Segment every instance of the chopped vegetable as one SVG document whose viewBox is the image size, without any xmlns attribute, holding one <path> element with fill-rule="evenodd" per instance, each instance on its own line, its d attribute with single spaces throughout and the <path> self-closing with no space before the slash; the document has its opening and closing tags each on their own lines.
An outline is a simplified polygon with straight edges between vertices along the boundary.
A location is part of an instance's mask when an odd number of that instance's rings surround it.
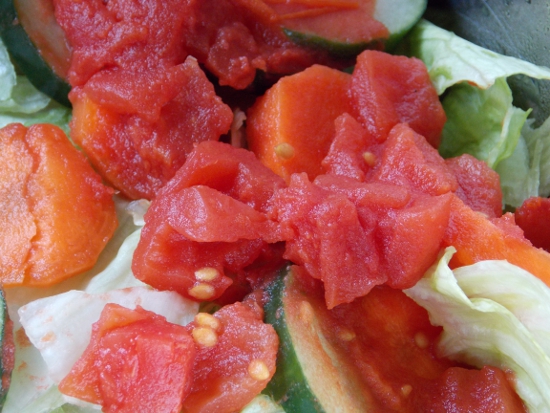
<svg viewBox="0 0 550 413">
<path fill-rule="evenodd" d="M 103 412 L 131 412 L 140 411 L 177 413 L 181 411 L 182 401 L 190 392 L 193 378 L 192 371 L 195 358 L 195 346 L 192 337 L 184 327 L 167 322 L 165 318 L 138 306 L 133 310 L 114 304 L 106 304 L 102 311 L 100 319 L 94 323 L 90 342 L 84 353 L 59 384 L 61 393 L 93 403 L 101 404 Z"/>
<path fill-rule="evenodd" d="M 373 411 L 390 412 L 447 411 L 449 406 L 456 406 L 457 411 L 523 411 L 522 403 L 512 389 L 503 371 L 497 368 L 467 369 L 444 358 L 438 358 L 435 353 L 436 344 L 441 330 L 431 325 L 426 311 L 398 290 L 385 287 L 377 287 L 368 295 L 349 304 L 344 304 L 332 310 L 327 310 L 322 300 L 322 292 L 313 288 L 301 272 L 293 267 L 268 287 L 269 300 L 266 306 L 266 317 L 275 327 L 281 339 L 276 373 L 266 391 L 289 412 L 334 411 L 335 405 L 347 412 L 360 412 Z"/>
<path fill-rule="evenodd" d="M 27 128 L 20 124 L 14 124 L 0 129 L 0 159 L 5 166 L 0 173 L 1 207 L 0 243 L 1 253 L 0 279 L 4 286 L 26 285 L 47 286 L 68 278 L 91 268 L 116 228 L 117 222 L 111 189 L 103 185 L 100 178 L 77 149 L 73 147 L 61 129 L 51 125 L 35 125 Z"/>
<path fill-rule="evenodd" d="M 531 412 L 546 412 L 550 404 L 550 356 L 548 342 L 550 335 L 549 315 L 550 289 L 534 276 L 523 270 L 504 261 L 485 261 L 452 270 L 447 266 L 454 252 L 454 248 L 448 248 L 445 253 L 423 279 L 404 292 L 429 311 L 431 323 L 445 327 L 438 345 L 439 354 L 480 367 L 487 364 L 515 371 L 516 389 Z"/>
<path fill-rule="evenodd" d="M 347 94 L 351 80 L 350 75 L 324 66 L 316 65 L 297 74 L 283 78 L 258 99 L 247 114 L 247 139 L 249 147 L 263 164 L 288 181 L 292 173 L 306 172 L 311 180 L 323 172 L 321 162 L 327 153 L 334 134 L 334 121 L 338 116 L 351 110 Z"/>
<path fill-rule="evenodd" d="M 31 143 L 51 148 L 35 131 L 45 131 L 76 151 L 60 130 L 52 126 L 9 125 L 7 136 L 24 138 L 17 148 L 5 145 L 6 165 L 4 231 L 28 236 L 0 241 L 2 251 L 14 247 L 11 263 L 32 258 L 46 237 L 71 244 L 73 232 L 82 240 L 111 239 L 90 268 L 82 265 L 70 279 L 63 264 L 43 287 L 4 285 L 14 328 L 15 359 L 5 413 L 44 413 L 140 411 L 150 413 L 269 411 L 450 411 L 550 411 L 547 387 L 547 311 L 550 255 L 527 240 L 541 209 L 528 203 L 515 214 L 502 211 L 548 190 L 547 152 L 550 120 L 535 128 L 528 108 L 517 109 L 506 78 L 516 73 L 548 79 L 550 70 L 489 53 L 421 20 L 394 50 L 403 57 L 373 50 L 342 58 L 325 49 L 299 45 L 292 40 L 319 35 L 347 46 L 383 46 L 371 37 L 402 36 L 418 18 L 425 1 L 255 0 L 126 1 L 14 0 L 27 32 L 36 40 L 47 39 L 41 28 L 61 27 L 72 59 L 65 75 L 72 87 L 69 97 L 74 107 L 70 133 L 104 180 L 116 189 L 106 189 L 95 172 L 81 184 L 63 162 L 53 162 L 38 186 L 34 184 L 45 150 L 29 155 Z M 8 55 L 0 47 L 0 116 L 31 121 L 64 113 L 16 73 Z M 72 206 L 98 207 L 104 204 L 74 195 L 88 184 L 109 199 L 112 218 L 116 207 L 120 224 L 112 236 L 86 224 L 87 231 L 55 214 Z M 47 250 L 64 264 L 93 249 L 81 244 L 65 259 L 67 248 Z M 514 219 L 537 210 L 524 232 Z M 366 14 L 379 20 L 357 27 L 356 16 Z M 47 160 L 58 160 L 65 150 L 49 150 Z M 44 21 L 27 21 L 45 10 Z M 70 231 L 54 232 L 52 222 Z M 60 191 L 36 192 L 54 186 Z"/>
</svg>

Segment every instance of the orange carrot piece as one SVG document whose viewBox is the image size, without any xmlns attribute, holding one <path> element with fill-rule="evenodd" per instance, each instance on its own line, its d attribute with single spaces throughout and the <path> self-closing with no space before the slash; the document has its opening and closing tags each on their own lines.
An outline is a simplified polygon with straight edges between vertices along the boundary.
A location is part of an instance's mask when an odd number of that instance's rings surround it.
<svg viewBox="0 0 550 413">
<path fill-rule="evenodd" d="M 458 197 L 453 196 L 451 210 L 450 223 L 444 238 L 444 244 L 454 246 L 457 250 L 450 263 L 453 268 L 468 265 L 484 260 L 505 260 L 528 271 L 550 286 L 550 254 L 543 250 L 535 247 L 525 239 L 520 228 L 515 225 L 513 215 L 507 214 L 500 218 L 490 219 L 484 215 L 474 211 L 463 203 Z"/>
<path fill-rule="evenodd" d="M 323 66 L 315 65 L 300 73 L 282 78 L 274 86 L 258 99 L 248 113 L 247 126 L 247 136 L 249 147 L 264 164 L 288 181 L 291 174 L 297 172 L 306 172 L 311 179 L 324 172 L 321 162 L 327 153 L 335 133 L 334 120 L 340 115 L 350 110 L 347 94 L 351 75 Z"/>
<path fill-rule="evenodd" d="M 27 129 L 18 123 L 0 129 L 0 160 L 4 167 L 0 169 L 0 266 L 0 283 L 6 286 L 22 285 L 43 286 L 50 285 L 91 268 L 117 226 L 116 213 L 112 196 L 113 190 L 104 186 L 100 178 L 80 152 L 75 149 L 61 130 L 53 125 L 34 125 Z"/>
</svg>

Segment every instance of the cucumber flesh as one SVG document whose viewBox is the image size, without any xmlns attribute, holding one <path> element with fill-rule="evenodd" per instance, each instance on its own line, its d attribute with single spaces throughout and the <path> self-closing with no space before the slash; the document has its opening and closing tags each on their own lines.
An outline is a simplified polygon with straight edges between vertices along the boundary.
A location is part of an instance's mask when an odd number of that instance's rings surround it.
<svg viewBox="0 0 550 413">
<path fill-rule="evenodd" d="M 279 278 L 268 286 L 267 293 L 270 298 L 264 309 L 267 322 L 273 325 L 279 336 L 280 342 L 276 372 L 264 392 L 280 404 L 287 413 L 330 412 L 340 411 L 348 413 L 376 411 L 373 401 L 353 373 L 354 369 L 330 342 L 321 326 L 326 307 L 322 296 L 315 296 L 302 290 L 293 274 L 293 270 L 287 268 Z"/>
<path fill-rule="evenodd" d="M 391 51 L 395 46 L 405 35 L 422 17 L 427 7 L 427 0 L 377 0 L 374 12 L 373 17 L 385 25 L 388 29 L 390 33 L 390 37 L 385 41 L 385 50 Z"/>
<path fill-rule="evenodd" d="M 49 18 L 48 24 L 28 29 L 33 34 L 37 41 L 33 41 L 21 23 L 33 21 L 32 15 L 40 11 L 43 3 L 48 3 L 49 0 L 26 1 L 21 0 L 16 3 L 12 0 L 0 0 L 0 36 L 18 69 L 22 72 L 37 89 L 67 107 L 72 107 L 68 98 L 70 87 L 63 77 L 52 68 L 54 67 L 61 73 L 65 72 L 68 57 L 61 54 L 68 53 L 68 49 L 58 46 L 66 44 L 61 29 Z M 59 55 L 50 55 L 51 65 L 40 51 L 37 45 L 47 40 L 49 43 L 58 44 L 50 49 Z M 48 33 L 39 40 L 41 32 Z"/>
</svg>

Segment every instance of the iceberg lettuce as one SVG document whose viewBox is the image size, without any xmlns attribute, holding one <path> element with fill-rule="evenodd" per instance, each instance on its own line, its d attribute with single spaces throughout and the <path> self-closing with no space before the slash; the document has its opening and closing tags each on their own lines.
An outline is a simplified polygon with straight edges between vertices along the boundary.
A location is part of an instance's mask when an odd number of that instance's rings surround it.
<svg viewBox="0 0 550 413">
<path fill-rule="evenodd" d="M 529 112 L 513 106 L 513 94 L 506 80 L 512 75 L 523 75 L 531 78 L 550 80 L 550 69 L 508 56 L 501 55 L 480 47 L 426 21 L 422 20 L 408 35 L 401 46 L 400 53 L 419 58 L 426 64 L 431 79 L 442 100 L 448 120 L 443 131 L 440 152 L 444 157 L 452 157 L 468 153 L 485 162 L 499 173 L 504 197 L 504 204 L 517 208 L 529 196 L 550 196 L 549 174 L 550 165 L 550 120 L 537 129 L 532 128 L 533 122 L 527 119 Z"/>
<path fill-rule="evenodd" d="M 450 246 L 438 261 L 413 288 L 405 290 L 406 294 L 428 311 L 432 324 L 444 327 L 438 346 L 439 356 L 448 357 L 475 366 L 491 365 L 514 371 L 516 391 L 531 412 L 550 412 L 550 288 L 530 273 L 505 261 L 485 261 L 451 270 L 448 264 L 455 250 Z"/>
<path fill-rule="evenodd" d="M 399 51 L 408 55 L 418 57 L 426 64 L 431 79 L 439 95 L 443 94 L 449 87 L 461 83 L 469 83 L 482 89 L 486 89 L 494 84 L 498 78 L 507 78 L 513 75 L 523 74 L 535 79 L 550 79 L 550 68 L 542 67 L 513 57 L 502 55 L 476 45 L 460 37 L 425 20 L 421 20 L 408 34 Z"/>
<path fill-rule="evenodd" d="M 529 113 L 513 106 L 512 101 L 512 93 L 504 78 L 498 78 L 493 85 L 486 89 L 481 89 L 467 83 L 456 85 L 444 98 L 442 102 L 448 118 L 443 131 L 443 137 L 439 150 L 443 157 L 452 157 L 467 153 L 474 155 L 479 159 L 483 160 L 493 169 L 503 160 L 511 156 L 515 149 L 520 138 L 522 128 Z"/>
<path fill-rule="evenodd" d="M 98 312 L 107 301 L 131 304 L 137 300 L 146 308 L 153 310 L 176 322 L 185 323 L 197 312 L 199 306 L 182 299 L 174 293 L 164 294 L 162 300 L 158 300 L 158 292 L 154 291 L 135 278 L 131 271 L 131 260 L 139 239 L 144 214 L 149 206 L 147 201 L 127 201 L 115 196 L 119 226 L 92 270 L 49 288 L 16 287 L 6 290 L 6 296 L 10 317 L 13 321 L 16 340 L 15 366 L 9 391 L 2 412 L 7 413 L 82 413 L 98 412 L 98 407 L 67 404 L 67 400 L 57 389 L 56 382 L 72 362 L 72 353 L 80 354 L 87 343 L 85 339 L 91 325 L 99 316 Z M 36 344 L 41 333 L 46 335 L 48 331 L 58 338 L 42 349 L 40 343 L 35 346 L 26 337 L 32 337 Z M 43 316 L 49 314 L 53 324 L 45 322 Z M 69 340 L 69 334 L 79 329 L 73 336 L 79 339 Z M 19 310 L 23 316 L 20 323 Z"/>
</svg>

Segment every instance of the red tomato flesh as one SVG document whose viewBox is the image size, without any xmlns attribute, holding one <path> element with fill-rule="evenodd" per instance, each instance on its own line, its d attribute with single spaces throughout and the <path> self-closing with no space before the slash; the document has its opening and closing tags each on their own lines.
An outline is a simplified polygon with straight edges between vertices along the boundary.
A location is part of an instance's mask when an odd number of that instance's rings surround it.
<svg viewBox="0 0 550 413">
<path fill-rule="evenodd" d="M 240 410 L 264 389 L 275 370 L 275 363 L 279 340 L 272 326 L 262 322 L 260 313 L 240 302 L 222 308 L 214 314 L 215 323 L 209 323 L 210 327 L 201 326 L 200 318 L 185 327 L 196 337 L 200 337 L 202 328 L 213 329 L 213 341 L 207 339 L 204 344 L 198 343 L 196 360 L 193 372 L 193 383 L 191 392 L 183 402 L 184 411 L 188 413 L 232 413 Z"/>
<path fill-rule="evenodd" d="M 523 203 L 514 213 L 517 225 L 523 230 L 526 238 L 536 247 L 544 249 L 550 253 L 550 198 L 533 197 L 524 201 Z"/>
<path fill-rule="evenodd" d="M 138 307 L 134 311 L 115 304 L 107 304 L 104 309 L 98 322 L 93 325 L 91 341 L 84 353 L 58 387 L 62 393 L 93 403 L 101 404 L 104 412 L 180 413 L 183 399 L 190 391 L 192 382 L 192 371 L 196 352 L 194 340 L 184 327 L 167 322 L 165 318 Z"/>
<path fill-rule="evenodd" d="M 431 82 L 425 64 L 418 59 L 392 55 L 383 52 L 366 50 L 359 55 L 352 77 L 350 93 L 355 116 L 367 130 L 380 141 L 385 140 L 391 129 L 398 123 L 408 123 L 413 130 L 425 137 L 430 144 L 437 148 L 439 145 L 441 134 L 446 118 L 445 114 L 436 91 Z"/>
</svg>

